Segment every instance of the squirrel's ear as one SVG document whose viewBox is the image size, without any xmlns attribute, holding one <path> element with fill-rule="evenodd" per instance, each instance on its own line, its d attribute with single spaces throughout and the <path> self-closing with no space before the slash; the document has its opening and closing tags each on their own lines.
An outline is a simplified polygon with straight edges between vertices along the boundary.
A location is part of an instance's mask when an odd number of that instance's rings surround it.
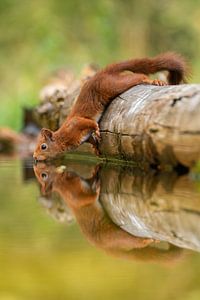
<svg viewBox="0 0 200 300">
<path fill-rule="evenodd" d="M 48 140 L 51 140 L 52 142 L 53 138 L 53 132 L 51 130 L 44 128 L 42 128 L 41 131 L 41 135 Z"/>
</svg>

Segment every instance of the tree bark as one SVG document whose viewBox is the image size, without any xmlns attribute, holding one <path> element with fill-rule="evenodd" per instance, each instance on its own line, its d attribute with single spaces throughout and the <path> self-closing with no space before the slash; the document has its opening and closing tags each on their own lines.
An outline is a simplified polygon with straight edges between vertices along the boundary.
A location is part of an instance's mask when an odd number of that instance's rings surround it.
<svg viewBox="0 0 200 300">
<path fill-rule="evenodd" d="M 200 157 L 200 85 L 185 85 L 161 87 L 140 85 L 131 89 L 113 101 L 105 113 L 101 123 L 102 139 L 101 150 L 104 155 L 121 156 L 127 159 L 131 159 L 142 162 L 147 161 L 151 164 L 170 164 L 175 166 L 179 163 L 189 167 L 193 165 Z"/>
<path fill-rule="evenodd" d="M 200 85 L 196 84 L 187 84 L 189 85 L 167 86 L 162 87 L 147 85 L 140 85 L 132 88 L 115 99 L 112 102 L 105 111 L 100 123 L 101 136 L 100 151 L 102 156 L 120 159 L 133 160 L 140 164 L 155 165 L 170 165 L 174 167 L 181 165 L 188 167 L 192 166 L 200 159 Z M 70 90 L 72 90 L 71 94 L 65 90 L 59 90 L 59 97 L 52 96 L 44 97 L 43 102 L 36 110 L 36 114 L 40 124 L 54 130 L 58 128 L 66 117 L 80 90 L 80 83 Z"/>
</svg>

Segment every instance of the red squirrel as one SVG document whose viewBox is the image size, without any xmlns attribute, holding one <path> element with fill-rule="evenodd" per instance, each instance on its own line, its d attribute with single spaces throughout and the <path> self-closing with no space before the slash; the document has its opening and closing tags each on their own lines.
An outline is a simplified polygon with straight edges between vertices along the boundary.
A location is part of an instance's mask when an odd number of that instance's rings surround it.
<svg viewBox="0 0 200 300">
<path fill-rule="evenodd" d="M 147 75 L 162 71 L 168 71 L 168 84 L 178 84 L 184 81 L 186 66 L 184 59 L 179 55 L 175 53 L 165 53 L 153 58 L 147 58 L 135 59 L 109 65 L 98 72 L 84 84 L 76 101 L 70 113 L 60 128 L 54 132 L 45 128 L 42 129 L 38 139 L 38 143 L 33 156 L 36 161 L 40 161 L 55 157 L 67 151 L 75 149 L 81 144 L 87 141 L 95 147 L 97 146 L 100 139 L 100 133 L 98 123 L 105 109 L 111 101 L 119 95 L 135 85 L 144 84 L 148 84 L 161 86 L 166 84 L 165 82 L 158 80 L 150 80 Z"/>
<path fill-rule="evenodd" d="M 73 213 L 82 231 L 90 242 L 95 245 L 102 244 L 102 247 L 115 248 L 126 248 L 130 249 L 135 248 L 142 248 L 154 242 L 154 240 L 150 238 L 144 238 L 133 236 L 123 230 L 113 223 L 104 211 L 99 202 L 100 192 L 100 180 L 98 177 L 98 167 L 94 168 L 92 177 L 86 179 L 78 175 L 73 171 L 68 171 L 57 168 L 53 165 L 46 165 L 41 162 L 34 165 L 34 171 L 37 179 L 41 186 L 41 190 L 42 196 L 49 196 L 53 192 L 57 192 L 61 197 Z"/>
<path fill-rule="evenodd" d="M 133 259 L 137 259 L 143 261 L 150 261 L 165 262 L 176 261 L 180 256 L 183 250 L 171 245 L 168 250 L 164 250 L 154 247 L 146 247 L 149 245 L 153 245 L 154 240 L 150 238 L 143 238 L 134 236 L 125 231 L 112 222 L 112 221 L 103 208 L 99 199 L 101 196 L 100 190 L 101 184 L 100 178 L 98 178 L 98 167 L 95 168 L 92 176 L 87 179 L 79 176 L 73 171 L 68 171 L 59 167 L 57 168 L 52 165 L 47 165 L 41 162 L 41 163 L 34 165 L 34 171 L 37 179 L 41 186 L 41 192 L 43 196 L 50 196 L 52 192 L 58 193 L 66 204 L 70 209 L 75 217 L 83 234 L 89 242 L 98 248 L 113 256 L 132 260 Z M 71 170 L 71 165 L 69 169 Z"/>
</svg>

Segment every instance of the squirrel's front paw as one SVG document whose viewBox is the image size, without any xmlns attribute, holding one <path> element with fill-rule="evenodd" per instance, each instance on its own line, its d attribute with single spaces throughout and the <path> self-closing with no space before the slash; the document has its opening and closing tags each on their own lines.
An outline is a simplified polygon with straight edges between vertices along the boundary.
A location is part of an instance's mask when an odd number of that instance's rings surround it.
<svg viewBox="0 0 200 300">
<path fill-rule="evenodd" d="M 100 133 L 99 127 L 98 129 L 97 127 L 96 132 L 95 130 L 92 134 L 92 136 L 95 141 L 95 142 L 100 143 L 101 138 Z"/>
</svg>

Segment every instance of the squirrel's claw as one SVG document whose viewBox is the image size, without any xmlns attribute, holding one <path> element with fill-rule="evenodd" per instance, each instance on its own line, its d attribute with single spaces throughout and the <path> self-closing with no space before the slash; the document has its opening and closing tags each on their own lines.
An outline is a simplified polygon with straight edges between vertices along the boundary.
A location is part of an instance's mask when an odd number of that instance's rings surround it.
<svg viewBox="0 0 200 300">
<path fill-rule="evenodd" d="M 93 148 L 96 155 L 99 156 L 100 154 L 100 153 L 98 149 L 98 144 L 99 144 L 101 139 L 99 127 L 92 133 L 92 137 L 95 143 L 93 143 Z"/>
<path fill-rule="evenodd" d="M 95 141 L 95 142 L 100 143 L 101 138 L 100 133 L 99 126 L 92 134 L 92 136 Z"/>
</svg>

